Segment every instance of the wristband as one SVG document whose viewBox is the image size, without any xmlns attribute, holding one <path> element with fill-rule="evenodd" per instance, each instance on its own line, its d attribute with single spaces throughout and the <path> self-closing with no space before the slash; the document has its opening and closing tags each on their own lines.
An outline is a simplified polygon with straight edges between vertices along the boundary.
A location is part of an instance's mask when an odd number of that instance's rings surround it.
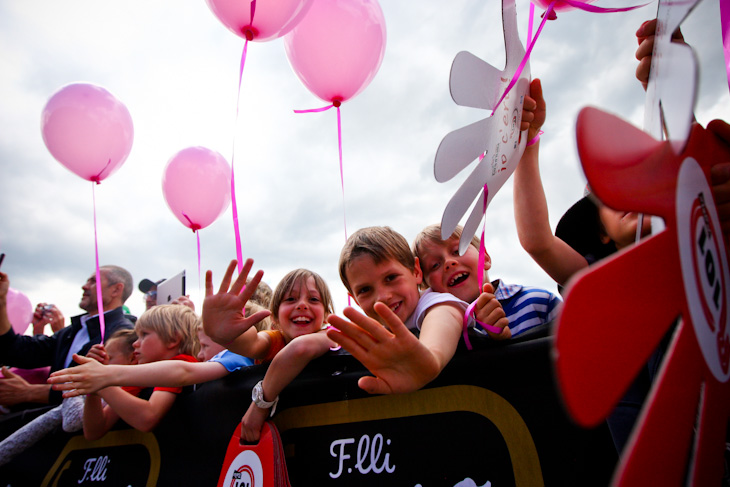
<svg viewBox="0 0 730 487">
<path fill-rule="evenodd" d="M 265 409 L 271 408 L 270 418 L 274 415 L 279 398 L 279 395 L 272 401 L 265 401 L 264 397 L 263 388 L 263 380 L 257 383 L 253 388 L 251 397 L 253 402 L 256 406 L 260 408 Z"/>
<path fill-rule="evenodd" d="M 541 130 L 539 130 L 537 135 L 532 139 L 529 141 L 528 141 L 526 145 L 529 146 L 533 145 L 539 141 L 540 137 L 544 132 Z"/>
</svg>

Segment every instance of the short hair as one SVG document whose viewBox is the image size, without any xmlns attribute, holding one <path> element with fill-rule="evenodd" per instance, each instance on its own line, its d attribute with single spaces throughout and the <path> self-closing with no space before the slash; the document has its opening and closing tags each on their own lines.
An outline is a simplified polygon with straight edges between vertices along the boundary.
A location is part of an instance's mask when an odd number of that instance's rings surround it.
<svg viewBox="0 0 730 487">
<path fill-rule="evenodd" d="M 142 330 L 155 332 L 164 344 L 169 344 L 179 340 L 178 353 L 197 356 L 200 346 L 197 334 L 197 329 L 199 317 L 193 310 L 186 306 L 177 304 L 157 305 L 141 314 L 135 325 L 135 331 Z"/>
<path fill-rule="evenodd" d="M 138 338 L 136 333 L 134 329 L 127 328 L 123 328 L 118 330 L 106 339 L 105 342 L 107 344 L 113 340 L 120 340 L 125 355 L 128 355 L 134 352 L 133 344 Z"/>
<path fill-rule="evenodd" d="M 348 238 L 341 252 L 339 262 L 339 270 L 341 279 L 348 291 L 352 294 L 352 290 L 346 274 L 347 269 L 356 258 L 367 254 L 377 263 L 391 259 L 396 261 L 411 271 L 415 270 L 415 258 L 405 238 L 400 234 L 387 226 L 375 226 L 363 228 L 357 231 Z"/>
<path fill-rule="evenodd" d="M 412 250 L 415 256 L 421 260 L 423 256 L 423 252 L 421 250 L 421 245 L 426 242 L 430 242 L 441 246 L 445 245 L 448 241 L 453 239 L 460 240 L 463 232 L 463 227 L 458 224 L 454 231 L 447 239 L 443 239 L 442 237 L 440 224 L 433 224 L 427 226 L 418 234 L 414 240 Z M 480 247 L 480 240 L 475 233 L 470 242 L 470 245 L 474 246 L 478 251 Z"/>
<path fill-rule="evenodd" d="M 123 303 L 131 296 L 134 287 L 132 275 L 125 269 L 119 266 L 111 265 L 105 265 L 100 267 L 100 271 L 106 271 L 106 277 L 109 285 L 113 285 L 119 283 L 123 283 L 122 302 Z"/>
<path fill-rule="evenodd" d="M 422 245 L 427 242 L 443 247 L 448 244 L 449 241 L 454 239 L 460 241 L 463 231 L 463 227 L 458 224 L 454 231 L 447 239 L 442 239 L 441 224 L 431 224 L 426 227 L 418 234 L 414 240 L 412 250 L 415 256 L 419 258 L 419 264 L 423 270 L 424 253 L 422 249 Z M 469 243 L 478 250 L 480 249 L 480 238 L 475 234 Z M 424 277 L 422 283 L 418 286 L 422 289 L 429 288 L 427 272 L 423 272 Z"/>
<path fill-rule="evenodd" d="M 253 301 L 261 305 L 263 308 L 268 309 L 270 305 L 272 298 L 273 293 L 271 288 L 268 284 L 263 281 L 260 281 L 253 295 L 249 298 L 249 302 Z M 248 278 L 246 282 L 247 286 L 250 282 L 251 278 Z"/>
<path fill-rule="evenodd" d="M 320 295 L 321 300 L 325 313 L 325 318 L 331 314 L 334 314 L 334 310 L 333 301 L 328 286 L 322 277 L 315 272 L 305 269 L 300 268 L 292 271 L 285 275 L 279 283 L 274 291 L 271 302 L 270 307 L 274 324 L 277 322 L 277 317 L 280 306 L 286 296 L 294 286 L 310 278 L 314 279 L 315 285 Z"/>
</svg>

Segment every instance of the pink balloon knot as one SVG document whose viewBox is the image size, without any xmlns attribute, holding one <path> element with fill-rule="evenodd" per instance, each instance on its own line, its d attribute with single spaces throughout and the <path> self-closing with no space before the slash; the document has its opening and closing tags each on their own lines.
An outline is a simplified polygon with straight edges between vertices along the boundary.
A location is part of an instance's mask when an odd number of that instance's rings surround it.
<svg viewBox="0 0 730 487">
<path fill-rule="evenodd" d="M 333 99 L 333 106 L 336 108 L 340 107 L 342 102 L 341 98 L 337 97 Z"/>
<path fill-rule="evenodd" d="M 192 231 L 194 233 L 198 230 L 202 229 L 201 225 L 192 222 L 192 220 L 184 213 L 182 213 L 183 215 L 186 219 L 187 220 Z"/>
<path fill-rule="evenodd" d="M 101 178 L 100 180 L 99 176 L 94 176 L 90 178 L 90 181 L 96 183 L 97 185 L 101 183 Z"/>
<path fill-rule="evenodd" d="M 258 31 L 254 28 L 250 26 L 241 29 L 246 39 L 246 40 L 251 41 L 255 38 L 258 33 Z"/>
<path fill-rule="evenodd" d="M 548 15 L 548 20 L 555 20 L 557 19 L 557 15 L 555 11 L 554 10 L 550 10 L 549 12 L 544 12 L 543 15 L 544 17 L 545 13 L 549 14 Z"/>
</svg>

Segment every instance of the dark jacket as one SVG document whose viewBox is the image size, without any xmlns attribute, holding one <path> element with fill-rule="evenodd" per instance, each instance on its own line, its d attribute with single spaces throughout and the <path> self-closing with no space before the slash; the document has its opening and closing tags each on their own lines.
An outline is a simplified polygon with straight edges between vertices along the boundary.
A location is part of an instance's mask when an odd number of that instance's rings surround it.
<svg viewBox="0 0 730 487">
<path fill-rule="evenodd" d="M 71 325 L 60 330 L 51 336 L 41 335 L 29 336 L 16 334 L 12 329 L 5 334 L 0 336 L 0 364 L 28 369 L 50 366 L 52 372 L 64 368 L 64 363 L 75 336 L 81 329 L 81 315 L 71 317 Z M 106 331 L 104 335 L 105 339 L 114 334 L 117 330 L 125 328 L 133 328 L 133 323 L 125 317 L 122 307 L 114 309 L 104 313 Z M 90 339 L 78 353 L 83 356 L 90 350 L 91 346 L 100 342 L 101 335 L 98 315 L 86 321 Z M 51 391 L 49 398 L 49 404 L 60 404 L 62 400 L 60 391 Z"/>
</svg>

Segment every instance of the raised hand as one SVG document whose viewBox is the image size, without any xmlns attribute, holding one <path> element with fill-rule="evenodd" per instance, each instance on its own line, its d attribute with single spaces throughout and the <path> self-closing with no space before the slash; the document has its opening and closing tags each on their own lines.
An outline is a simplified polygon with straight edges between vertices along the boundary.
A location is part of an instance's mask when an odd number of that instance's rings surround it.
<svg viewBox="0 0 730 487">
<path fill-rule="evenodd" d="M 270 315 L 268 310 L 259 311 L 246 318 L 244 308 L 245 304 L 255 291 L 263 275 L 263 271 L 258 270 L 247 286 L 246 280 L 253 264 L 253 259 L 247 259 L 237 279 L 231 284 L 232 276 L 237 264 L 236 260 L 231 261 L 221 283 L 218 293 L 214 293 L 212 278 L 212 271 L 208 270 L 206 274 L 206 295 L 203 305 L 202 315 L 205 333 L 218 343 L 226 347 L 235 339 L 261 320 Z"/>
<path fill-rule="evenodd" d="M 436 377 L 440 372 L 441 368 L 435 355 L 411 333 L 393 311 L 384 304 L 379 302 L 373 308 L 389 327 L 390 331 L 375 320 L 350 307 L 344 309 L 344 314 L 350 321 L 334 315 L 329 316 L 328 321 L 335 329 L 330 328 L 327 332 L 329 338 L 342 346 L 366 367 L 375 377 L 366 376 L 359 379 L 358 384 L 360 388 L 372 394 L 406 393 L 418 390 Z"/>
</svg>

